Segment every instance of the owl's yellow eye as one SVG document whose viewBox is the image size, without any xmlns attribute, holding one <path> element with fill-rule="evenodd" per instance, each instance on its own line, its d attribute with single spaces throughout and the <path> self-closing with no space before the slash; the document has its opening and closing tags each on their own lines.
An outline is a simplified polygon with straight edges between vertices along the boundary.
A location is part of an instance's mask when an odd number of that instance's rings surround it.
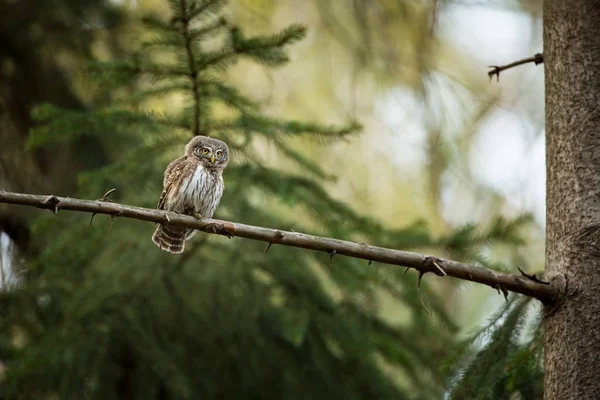
<svg viewBox="0 0 600 400">
<path fill-rule="evenodd" d="M 223 155 L 222 151 L 217 151 L 216 153 L 217 157 L 221 157 Z"/>
<path fill-rule="evenodd" d="M 208 155 L 209 151 L 207 148 L 203 148 L 202 150 L 202 154 L 206 155 L 207 153 Z"/>
</svg>

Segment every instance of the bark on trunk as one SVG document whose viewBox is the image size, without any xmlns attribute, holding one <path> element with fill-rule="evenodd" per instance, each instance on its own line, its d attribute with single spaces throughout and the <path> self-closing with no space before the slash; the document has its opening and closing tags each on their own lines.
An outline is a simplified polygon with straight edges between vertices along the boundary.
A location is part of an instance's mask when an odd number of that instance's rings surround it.
<svg viewBox="0 0 600 400">
<path fill-rule="evenodd" d="M 544 0 L 544 56 L 546 87 L 546 115 L 547 195 L 546 270 L 549 278 L 558 278 L 565 283 L 564 295 L 556 305 L 547 305 L 544 324 L 545 368 L 544 398 L 548 400 L 581 399 L 600 399 L 600 231 L 598 222 L 600 215 L 600 0 Z"/>
</svg>

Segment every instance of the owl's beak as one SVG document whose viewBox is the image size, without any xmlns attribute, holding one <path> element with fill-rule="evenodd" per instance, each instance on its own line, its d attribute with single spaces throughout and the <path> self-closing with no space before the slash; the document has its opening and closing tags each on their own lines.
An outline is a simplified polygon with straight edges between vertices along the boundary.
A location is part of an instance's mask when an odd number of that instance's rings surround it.
<svg viewBox="0 0 600 400">
<path fill-rule="evenodd" d="M 213 163 L 214 163 L 215 159 L 215 157 L 213 154 L 210 158 L 210 162 Z"/>
</svg>

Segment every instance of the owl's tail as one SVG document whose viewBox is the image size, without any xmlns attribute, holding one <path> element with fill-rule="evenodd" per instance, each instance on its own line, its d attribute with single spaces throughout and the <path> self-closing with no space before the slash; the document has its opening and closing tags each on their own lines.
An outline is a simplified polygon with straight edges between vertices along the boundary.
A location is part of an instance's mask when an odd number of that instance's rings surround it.
<svg viewBox="0 0 600 400">
<path fill-rule="evenodd" d="M 156 229 L 152 237 L 152 240 L 160 249 L 176 254 L 182 253 L 184 250 L 187 228 L 180 226 L 168 224 L 159 224 Z"/>
</svg>

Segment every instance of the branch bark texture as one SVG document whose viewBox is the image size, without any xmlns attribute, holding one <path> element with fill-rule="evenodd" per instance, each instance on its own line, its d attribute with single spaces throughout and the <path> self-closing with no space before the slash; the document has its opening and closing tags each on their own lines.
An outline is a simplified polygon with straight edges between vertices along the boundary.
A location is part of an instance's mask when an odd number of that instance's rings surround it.
<svg viewBox="0 0 600 400">
<path fill-rule="evenodd" d="M 404 266 L 418 270 L 421 275 L 430 272 L 442 276 L 446 275 L 465 280 L 487 285 L 506 294 L 510 291 L 533 297 L 543 301 L 549 301 L 554 297 L 555 287 L 523 275 L 512 275 L 450 260 L 441 259 L 417 253 L 397 250 L 330 238 L 316 236 L 299 233 L 212 219 L 197 220 L 193 217 L 152 209 L 128 206 L 101 200 L 94 201 L 52 196 L 25 194 L 0 191 L 0 203 L 6 203 L 37 207 L 54 211 L 67 210 L 109 215 L 113 217 L 123 217 L 158 223 L 172 222 L 209 233 L 224 234 L 262 241 L 272 245 L 282 245 L 326 252 L 329 256 L 342 255 L 388 264 Z"/>
<path fill-rule="evenodd" d="M 600 227 L 600 158 L 600 37 L 597 30 L 600 19 L 600 2 L 596 0 L 565 1 L 561 0 L 544 0 L 544 50 L 546 119 L 547 195 L 546 277 L 563 279 L 567 290 L 555 305 L 548 304 L 544 323 L 545 381 L 544 398 L 548 400 L 571 399 L 600 399 L 600 379 L 597 372 L 600 361 Z"/>
</svg>

